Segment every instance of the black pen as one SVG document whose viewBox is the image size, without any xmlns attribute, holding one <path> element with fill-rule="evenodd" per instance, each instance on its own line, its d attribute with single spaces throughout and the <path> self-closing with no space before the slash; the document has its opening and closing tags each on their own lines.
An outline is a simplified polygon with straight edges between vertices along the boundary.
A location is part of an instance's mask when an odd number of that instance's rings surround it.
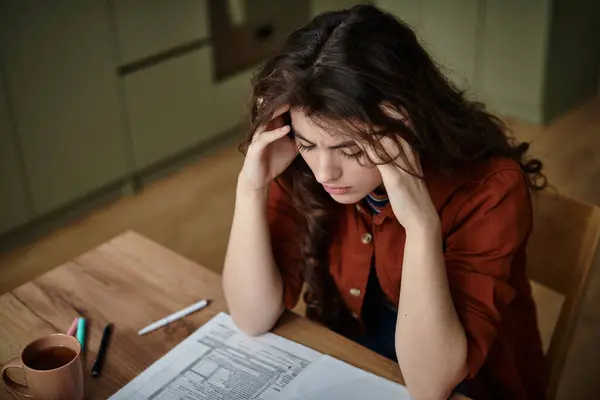
<svg viewBox="0 0 600 400">
<path fill-rule="evenodd" d="M 111 333 L 111 325 L 107 324 L 104 329 L 96 359 L 92 365 L 91 374 L 94 377 L 99 377 L 100 373 L 108 344 Z"/>
</svg>

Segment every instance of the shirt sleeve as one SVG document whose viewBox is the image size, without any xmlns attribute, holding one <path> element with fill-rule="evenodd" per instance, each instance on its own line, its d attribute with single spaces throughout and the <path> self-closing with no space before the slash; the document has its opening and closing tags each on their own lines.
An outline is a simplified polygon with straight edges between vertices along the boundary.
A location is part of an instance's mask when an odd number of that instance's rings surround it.
<svg viewBox="0 0 600 400">
<path fill-rule="evenodd" d="M 470 378 L 475 376 L 483 364 L 496 338 L 505 310 L 517 293 L 509 283 L 513 261 L 518 253 L 524 250 L 531 229 L 532 213 L 528 187 L 524 176 L 519 170 L 502 170 L 489 175 L 467 199 L 457 214 L 452 232 L 447 236 L 445 256 L 449 284 L 456 310 L 466 333 L 468 348 L 467 362 Z"/>
<path fill-rule="evenodd" d="M 283 283 L 284 299 L 284 303 L 287 309 L 293 309 L 297 304 L 302 288 L 302 279 L 300 269 L 300 233 L 299 228 L 300 218 L 288 195 L 277 182 L 273 181 L 270 186 L 269 191 L 268 209 L 267 212 L 271 247 L 275 263 L 280 272 Z"/>
</svg>

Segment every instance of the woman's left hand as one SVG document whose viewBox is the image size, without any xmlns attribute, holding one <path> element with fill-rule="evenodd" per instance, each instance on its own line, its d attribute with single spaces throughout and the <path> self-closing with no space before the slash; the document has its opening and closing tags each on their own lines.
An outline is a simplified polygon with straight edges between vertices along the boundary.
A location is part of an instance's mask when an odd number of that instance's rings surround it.
<svg viewBox="0 0 600 400">
<path fill-rule="evenodd" d="M 424 180 L 422 167 L 418 155 L 405 140 L 400 139 L 403 152 L 407 156 L 405 161 L 397 144 L 391 139 L 387 137 L 382 137 L 380 143 L 387 153 L 396 161 L 382 164 L 380 158 L 370 149 L 365 149 L 371 160 L 377 163 L 393 211 L 400 224 L 408 231 L 413 231 L 419 229 L 439 229 L 439 217 L 432 201 Z M 417 177 L 406 171 L 411 171 L 417 174 Z"/>
</svg>

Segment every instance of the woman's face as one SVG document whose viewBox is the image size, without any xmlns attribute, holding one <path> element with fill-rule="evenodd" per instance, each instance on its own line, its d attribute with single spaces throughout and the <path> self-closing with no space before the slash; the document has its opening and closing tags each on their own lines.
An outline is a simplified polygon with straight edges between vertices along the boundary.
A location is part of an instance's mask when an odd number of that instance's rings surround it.
<svg viewBox="0 0 600 400">
<path fill-rule="evenodd" d="M 382 178 L 376 166 L 372 165 L 360 165 L 358 157 L 362 156 L 362 151 L 351 138 L 336 134 L 331 134 L 325 129 L 314 122 L 300 110 L 291 110 L 292 126 L 296 142 L 302 156 L 312 171 L 316 179 L 332 197 L 335 201 L 345 204 L 357 203 L 370 192 L 382 184 Z"/>
</svg>

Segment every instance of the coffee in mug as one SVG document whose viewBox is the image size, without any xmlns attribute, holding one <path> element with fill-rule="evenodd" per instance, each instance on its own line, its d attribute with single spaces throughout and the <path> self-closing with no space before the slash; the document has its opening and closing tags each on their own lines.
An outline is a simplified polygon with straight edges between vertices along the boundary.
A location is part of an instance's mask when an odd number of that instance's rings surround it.
<svg viewBox="0 0 600 400">
<path fill-rule="evenodd" d="M 27 398 L 32 398 L 36 400 L 82 400 L 84 395 L 83 386 L 83 367 L 80 344 L 76 338 L 65 334 L 52 334 L 36 340 L 26 346 L 19 357 L 12 360 L 3 367 L 0 376 L 5 387 L 14 394 Z M 23 369 L 26 382 L 18 383 L 11 378 L 8 373 L 12 369 Z"/>
</svg>

